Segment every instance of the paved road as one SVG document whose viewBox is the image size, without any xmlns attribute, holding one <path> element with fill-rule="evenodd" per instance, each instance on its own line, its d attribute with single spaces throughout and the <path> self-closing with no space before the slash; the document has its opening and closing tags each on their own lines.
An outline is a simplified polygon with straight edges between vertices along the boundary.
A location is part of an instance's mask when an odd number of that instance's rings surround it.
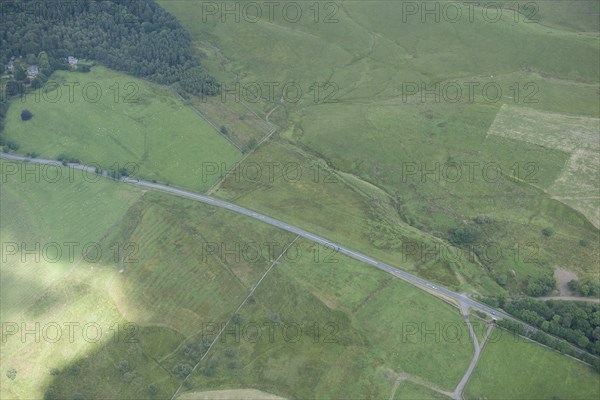
<svg viewBox="0 0 600 400">
<path fill-rule="evenodd" d="M 121 178 L 122 182 L 145 188 L 169 193 L 242 214 L 295 234 L 330 248 L 355 259 L 364 262 L 420 287 L 435 291 L 458 302 L 498 318 L 515 319 L 508 315 L 465 296 L 436 285 L 426 280 L 391 266 L 382 262 L 316 235 L 297 227 L 251 210 L 219 199 L 164 185 L 130 178 Z M 50 165 L 62 165 L 57 160 L 34 159 L 0 152 L 0 157 L 15 161 L 29 161 L 30 163 Z M 69 163 L 68 167 L 95 174 L 95 167 Z"/>
<path fill-rule="evenodd" d="M 294 226 L 243 207 L 215 198 L 160 184 L 129 178 L 121 178 L 122 182 L 145 188 L 169 193 L 242 214 L 295 234 L 335 250 L 350 257 L 368 264 L 406 281 L 416 286 L 441 295 L 454 300 L 459 303 L 485 313 L 495 318 L 500 318 L 514 321 L 523 325 L 529 331 L 536 332 L 537 329 L 503 312 L 476 301 L 466 296 L 439 286 L 421 278 L 338 244 Z M 0 158 L 16 161 L 26 161 L 37 164 L 54 165 L 62 165 L 57 160 L 34 159 L 0 152 Z M 68 167 L 95 174 L 95 167 L 69 163 Z M 578 352 L 585 353 L 585 351 L 574 346 L 570 346 Z"/>
</svg>

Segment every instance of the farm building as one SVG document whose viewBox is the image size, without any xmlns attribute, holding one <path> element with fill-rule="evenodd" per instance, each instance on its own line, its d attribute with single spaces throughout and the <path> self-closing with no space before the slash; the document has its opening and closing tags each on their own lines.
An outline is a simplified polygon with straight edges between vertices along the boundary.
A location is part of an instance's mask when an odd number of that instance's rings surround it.
<svg viewBox="0 0 600 400">
<path fill-rule="evenodd" d="M 30 77 L 35 77 L 39 72 L 39 67 L 35 65 L 32 65 L 27 68 L 27 76 Z"/>
</svg>

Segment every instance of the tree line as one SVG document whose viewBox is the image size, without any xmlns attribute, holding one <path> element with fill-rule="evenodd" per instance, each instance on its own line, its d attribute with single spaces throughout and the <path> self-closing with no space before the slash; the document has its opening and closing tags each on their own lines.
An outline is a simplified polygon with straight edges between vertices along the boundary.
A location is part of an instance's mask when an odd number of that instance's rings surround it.
<svg viewBox="0 0 600 400">
<path fill-rule="evenodd" d="M 532 299 L 508 300 L 504 297 L 480 298 L 480 300 L 494 307 L 498 307 L 530 325 L 538 328 L 542 331 L 563 339 L 595 355 L 600 355 L 600 304 L 592 303 L 554 300 L 542 301 Z"/>
<path fill-rule="evenodd" d="M 523 336 L 549 347 L 562 353 L 581 360 L 591 365 L 596 371 L 600 372 L 600 359 L 594 357 L 588 353 L 577 352 L 574 348 L 570 347 L 566 341 L 554 338 L 539 330 L 535 332 L 528 330 L 520 323 L 509 320 L 500 320 L 497 322 L 498 326 L 514 334 Z"/>
<path fill-rule="evenodd" d="M 192 54 L 190 36 L 176 19 L 152 0 L 72 0 L 68 2 L 60 0 L 49 0 L 42 2 L 35 0 L 13 0 L 2 5 L 0 31 L 0 71 L 5 71 L 5 67 L 14 57 L 17 62 L 9 81 L 4 83 L 5 90 L 14 92 L 7 95 L 22 93 L 23 85 L 41 86 L 53 71 L 70 69 L 66 57 L 71 56 L 98 62 L 110 68 L 162 84 L 171 84 L 179 82 L 182 88 L 194 94 L 214 94 L 217 81 L 201 67 L 200 59 Z M 39 74 L 31 83 L 23 70 L 27 65 L 39 65 Z M 0 113 L 5 114 L 4 105 L 0 102 Z"/>
<path fill-rule="evenodd" d="M 151 0 L 74 0 L 67 2 L 56 0 L 41 2 L 34 0 L 15 0 L 3 6 L 4 21 L 0 26 L 0 38 L 3 44 L 0 50 L 0 60 L 4 65 L 14 56 L 30 57 L 46 51 L 50 69 L 59 69 L 68 65 L 65 59 L 70 56 L 98 61 L 108 67 L 163 84 L 169 84 L 180 80 L 184 72 L 200 65 L 198 59 L 192 56 L 190 36 L 175 18 Z"/>
</svg>

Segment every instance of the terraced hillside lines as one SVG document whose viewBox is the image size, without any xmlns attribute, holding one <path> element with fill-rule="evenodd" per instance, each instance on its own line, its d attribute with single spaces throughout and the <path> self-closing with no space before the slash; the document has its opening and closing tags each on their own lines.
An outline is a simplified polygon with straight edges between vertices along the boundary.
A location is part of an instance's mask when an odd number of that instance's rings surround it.
<svg viewBox="0 0 600 400">
<path fill-rule="evenodd" d="M 241 152 L 173 93 L 170 88 L 156 85 L 97 65 L 88 74 L 60 71 L 56 72 L 42 94 L 38 92 L 29 94 L 21 101 L 12 101 L 8 111 L 4 132 L 5 137 L 18 143 L 22 153 L 35 152 L 41 157 L 54 159 L 61 154 L 80 160 L 88 164 L 95 163 L 106 169 L 128 168 L 129 173 L 142 178 L 151 179 L 200 191 L 207 189 L 214 182 L 203 175 L 205 163 L 219 164 L 223 163 L 232 164 L 241 156 Z M 35 115 L 30 121 L 21 121 L 20 114 L 25 107 Z M 72 94 L 65 85 L 75 85 Z"/>
<path fill-rule="evenodd" d="M 481 357 L 466 387 L 465 399 L 533 399 L 548 398 L 583 399 L 594 399 L 600 396 L 599 374 L 588 366 L 530 341 L 515 337 L 505 331 L 501 331 L 501 336 L 494 332 L 483 350 Z"/>
<path fill-rule="evenodd" d="M 235 387 L 257 389 L 287 398 L 385 398 L 390 395 L 397 373 L 409 373 L 417 379 L 451 390 L 466 369 L 473 352 L 466 327 L 455 308 L 399 280 L 388 277 L 385 273 L 367 268 L 360 262 L 340 255 L 330 259 L 319 252 L 319 245 L 300 238 L 297 249 L 290 251 L 264 280 L 253 295 L 254 302 L 246 304 L 239 312 L 238 331 L 256 325 L 259 332 L 252 335 L 258 340 L 236 340 L 232 332 L 219 340 L 190 380 L 194 388 L 213 390 Z M 454 327 L 452 342 L 443 333 L 450 324 Z M 408 325 L 417 330 L 408 335 Z M 423 334 L 423 328 L 429 329 L 429 336 Z"/>
<path fill-rule="evenodd" d="M 126 267 L 125 272 L 114 281 L 112 291 L 124 314 L 131 320 L 144 325 L 165 325 L 188 336 L 195 335 L 203 324 L 226 320 L 231 313 L 246 295 L 248 290 L 269 265 L 269 254 L 266 244 L 271 243 L 274 251 L 281 250 L 293 237 L 274 228 L 250 221 L 243 217 L 197 204 L 190 204 L 184 200 L 157 193 L 147 193 L 144 198 L 139 222 L 132 227 L 130 221 L 125 221 L 123 228 L 133 228 L 129 241 L 139 244 L 137 262 Z"/>
<path fill-rule="evenodd" d="M 500 136 L 513 140 L 522 141 L 545 147 L 562 151 L 569 154 L 569 158 L 560 175 L 547 190 L 554 198 L 563 202 L 582 212 L 596 227 L 600 227 L 600 195 L 598 191 L 598 182 L 600 178 L 600 119 L 541 112 L 534 110 L 503 105 L 490 128 L 488 135 Z"/>
<path fill-rule="evenodd" d="M 22 179 L 20 174 L 12 175 L 3 173 L 0 185 L 0 237 L 2 257 L 0 264 L 0 318 L 3 328 L 0 356 L 2 367 L 0 378 L 0 398 L 15 399 L 43 398 L 52 378 L 50 371 L 54 370 L 70 378 L 63 397 L 72 398 L 75 393 L 103 393 L 108 396 L 118 396 L 135 397 L 136 383 L 128 387 L 102 386 L 121 356 L 128 354 L 129 361 L 136 362 L 139 375 L 152 380 L 161 380 L 165 378 L 152 362 L 134 344 L 121 342 L 102 352 L 105 343 L 113 341 L 115 326 L 123 327 L 127 323 L 105 291 L 109 281 L 118 268 L 113 256 L 112 233 L 142 194 L 142 190 L 117 185 L 107 179 L 94 182 L 85 181 L 80 174 L 74 174 L 72 182 L 67 178 L 51 182 L 35 179 L 35 167 L 29 165 L 29 179 Z M 89 244 L 100 250 L 102 257 L 96 258 L 97 253 L 87 259 L 81 250 Z M 9 379 L 5 373 L 12 367 L 18 372 L 15 380 Z M 79 362 L 83 359 L 95 359 L 89 370 Z M 92 324 L 89 338 L 83 335 L 82 326 Z M 0 159 L 0 171 L 8 171 L 7 161 Z M 14 254 L 7 246 L 11 243 L 17 244 L 18 250 Z M 14 335 L 3 329 L 8 326 L 17 327 Z M 63 167 L 61 175 L 68 178 L 69 172 Z M 33 333 L 22 336 L 22 329 L 27 329 Z M 73 324 L 71 333 L 67 332 L 69 324 Z M 53 243 L 48 252 L 42 250 Z M 74 251 L 69 253 L 67 242 Z"/>
<path fill-rule="evenodd" d="M 145 398 L 149 384 L 156 383 L 160 397 L 171 395 L 180 383 L 170 374 L 174 366 L 189 359 L 189 343 L 208 323 L 219 323 L 230 317 L 239 301 L 269 266 L 271 257 L 264 244 L 269 243 L 274 253 L 290 243 L 294 236 L 249 218 L 159 193 L 148 193 L 137 188 L 102 179 L 92 183 L 84 181 L 78 169 L 69 179 L 52 183 L 41 180 L 21 180 L 21 174 L 3 176 L 0 193 L 1 242 L 26 243 L 29 250 L 36 244 L 74 242 L 96 243 L 103 249 L 103 258 L 98 262 L 76 259 L 72 262 L 35 262 L 32 254 L 24 263 L 19 255 L 2 254 L 9 262 L 1 262 L 1 319 L 3 323 L 26 323 L 28 328 L 57 324 L 63 328 L 61 341 L 49 342 L 44 335 L 37 342 L 33 334 L 23 340 L 20 333 L 4 336 L 0 349 L 3 368 L 15 368 L 19 374 L 14 382 L 3 373 L 0 377 L 1 398 L 43 398 L 48 390 L 60 398 L 72 398 L 79 392 L 87 398 Z M 99 341 L 84 340 L 80 327 L 88 323 L 96 324 L 103 333 Z M 69 341 L 63 324 L 76 322 L 74 342 Z M 129 376 L 117 369 L 123 360 L 127 361 Z M 123 247 L 125 243 L 133 244 L 133 253 Z M 63 177 L 71 176 L 66 168 L 61 168 Z M 118 258 L 114 256 L 115 245 L 121 250 Z M 252 250 L 245 250 L 245 244 L 253 244 Z M 30 171 L 37 165 L 29 164 Z"/>
<path fill-rule="evenodd" d="M 128 209 L 141 194 L 140 190 L 116 186 L 107 180 L 101 180 L 93 183 L 84 181 L 80 175 L 74 174 L 74 182 L 69 182 L 67 169 L 62 169 L 63 179 L 50 183 L 35 179 L 36 169 L 30 165 L 29 179 L 22 179 L 20 173 L 25 164 L 0 160 L 0 170 L 9 171 L 17 164 L 18 172 L 13 175 L 3 173 L 0 185 L 0 219 L 2 250 L 1 288 L 2 298 L 1 317 L 3 321 L 10 321 L 20 317 L 48 288 L 57 283 L 73 269 L 94 266 L 84 260 L 83 247 L 90 243 L 100 245 L 104 257 L 96 264 L 100 267 L 112 265 L 111 251 L 104 240 L 111 230 L 126 214 Z M 72 258 L 65 243 L 72 243 Z M 24 255 L 28 251 L 32 253 L 28 256 Z"/>
<path fill-rule="evenodd" d="M 241 149 L 246 152 L 250 150 L 272 131 L 273 127 L 244 106 L 241 99 L 236 100 L 232 95 L 226 96 L 218 95 L 214 97 L 207 97 L 203 99 L 196 97 L 191 97 L 190 101 L 192 106 L 199 110 L 218 126 L 218 130 L 223 130 L 225 135 L 231 139 Z"/>
</svg>

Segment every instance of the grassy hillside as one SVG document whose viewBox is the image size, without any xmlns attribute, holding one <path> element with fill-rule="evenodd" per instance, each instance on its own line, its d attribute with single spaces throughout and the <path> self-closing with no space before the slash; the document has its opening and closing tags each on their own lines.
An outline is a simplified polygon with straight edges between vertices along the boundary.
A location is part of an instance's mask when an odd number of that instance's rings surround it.
<svg viewBox="0 0 600 400">
<path fill-rule="evenodd" d="M 203 163 L 225 162 L 231 164 L 241 155 L 240 151 L 183 102 L 167 87 L 159 86 L 98 66 L 88 74 L 59 71 L 52 75 L 51 80 L 44 88 L 29 94 L 22 101 L 16 100 L 11 103 L 6 119 L 4 136 L 20 145 L 20 153 L 36 152 L 40 157 L 55 158 L 62 154 L 81 160 L 85 163 L 95 163 L 105 169 L 128 168 L 130 173 L 138 177 L 155 180 L 200 191 L 207 189 L 213 182 L 203 179 Z M 21 121 L 20 114 L 25 107 L 35 115 L 30 121 Z"/>
<path fill-rule="evenodd" d="M 2 249 L 1 289 L 3 340 L 0 349 L 2 357 L 1 398 L 42 398 L 47 391 L 61 398 L 70 398 L 80 392 L 87 398 L 96 398 L 101 395 L 113 398 L 142 398 L 148 396 L 148 384 L 157 384 L 161 396 L 173 395 L 177 381 L 160 361 L 183 346 L 187 337 L 197 334 L 205 323 L 215 323 L 227 319 L 249 288 L 268 264 L 269 255 L 266 251 L 258 258 L 255 254 L 235 252 L 235 247 L 254 240 L 261 244 L 273 242 L 273 251 L 282 251 L 287 235 L 266 225 L 210 208 L 163 195 L 147 193 L 127 185 L 101 179 L 91 182 L 79 172 L 61 168 L 61 180 L 35 179 L 34 165 L 27 165 L 31 174 L 22 179 L 20 172 L 26 164 L 2 161 L 2 180 L 0 194 L 0 210 Z M 17 371 L 15 380 L 8 379 L 7 373 L 11 368 Z M 17 174 L 11 175 L 7 165 L 18 166 Z M 122 360 L 129 364 L 127 370 L 119 371 Z M 214 245 L 224 251 L 207 250 L 207 245 Z M 25 328 L 38 334 L 22 336 Z M 75 324 L 70 337 L 68 327 L 71 322 Z M 74 249 L 73 257 L 69 257 L 69 246 Z M 89 253 L 81 253 L 89 245 Z M 233 256 L 225 252 L 234 249 Z"/>
<path fill-rule="evenodd" d="M 303 17 L 296 22 L 277 12 L 272 20 L 264 16 L 256 22 L 203 14 L 203 8 L 195 2 L 165 1 L 160 4 L 177 16 L 192 34 L 198 51 L 220 50 L 212 67 L 228 85 L 268 82 L 296 83 L 304 90 L 298 102 L 285 101 L 269 118 L 283 127 L 278 136 L 263 144 L 264 149 L 248 156 L 246 166 L 281 160 L 281 147 L 290 148 L 289 153 L 303 152 L 363 186 L 374 185 L 384 193 L 384 221 L 402 221 L 425 234 L 450 243 L 452 229 L 476 229 L 478 240 L 462 246 L 474 256 L 487 281 L 472 271 L 471 258 L 434 267 L 425 256 L 408 264 L 430 264 L 420 274 L 454 288 L 466 282 L 481 291 L 502 291 L 492 280 L 513 293 L 522 293 L 529 280 L 562 267 L 590 276 L 597 272 L 595 261 L 599 255 L 598 196 L 578 194 L 598 178 L 594 154 L 566 152 L 555 146 L 493 134 L 493 127 L 509 108 L 514 115 L 543 112 L 548 121 L 561 121 L 557 130 L 563 137 L 578 129 L 571 119 L 587 119 L 592 140 L 600 140 L 597 127 L 600 107 L 597 84 L 599 73 L 596 1 L 542 2 L 535 14 L 540 23 L 525 22 L 526 9 L 517 14 L 504 2 L 501 18 L 492 23 L 482 7 L 474 7 L 472 20 L 467 5 L 461 7 L 463 17 L 457 22 L 421 20 L 421 14 L 407 15 L 402 1 L 344 2 L 334 12 L 335 23 L 315 22 L 314 10 L 303 5 Z M 394 257 L 397 266 L 412 268 L 399 262 L 413 257 L 402 253 L 402 244 L 413 239 L 364 214 L 372 193 L 349 194 L 348 185 L 268 184 L 229 177 L 214 194 L 258 208 L 311 229 L 321 229 L 325 221 L 337 221 L 327 232 L 336 232 L 345 243 L 376 255 L 381 250 L 401 253 Z M 315 98 L 311 84 L 335 83 L 334 104 Z M 408 91 L 421 86 L 440 89 L 437 99 Z M 331 216 L 348 211 L 348 197 L 357 205 L 346 219 L 318 218 L 326 212 Z M 275 103 L 266 97 L 254 106 L 264 116 Z M 481 226 L 472 222 L 479 216 L 489 216 L 494 223 Z M 547 238 L 541 232 L 550 226 L 555 236 Z M 457 85 L 462 90 L 458 101 L 453 101 Z M 577 244 L 582 240 L 594 244 L 585 248 Z M 324 208 L 335 199 L 341 206 Z M 578 182 L 575 195 L 568 182 Z M 517 132 L 530 129 L 525 125 L 513 128 Z M 548 131 L 542 128 L 536 135 L 543 137 Z M 457 180 L 456 164 L 462 169 Z M 470 96 L 467 84 L 475 88 Z"/>
<path fill-rule="evenodd" d="M 404 372 L 452 392 L 468 364 L 473 351 L 466 328 L 456 309 L 403 282 L 341 255 L 328 256 L 311 243 L 301 240 L 298 245 L 299 251 L 290 251 L 289 258 L 296 261 L 283 259 L 264 280 L 253 295 L 253 300 L 242 308 L 236 323 L 229 326 L 200 365 L 192 380 L 193 386 L 213 390 L 235 387 L 244 388 L 248 387 L 290 398 L 383 398 L 389 396 L 397 376 Z"/>
</svg>

